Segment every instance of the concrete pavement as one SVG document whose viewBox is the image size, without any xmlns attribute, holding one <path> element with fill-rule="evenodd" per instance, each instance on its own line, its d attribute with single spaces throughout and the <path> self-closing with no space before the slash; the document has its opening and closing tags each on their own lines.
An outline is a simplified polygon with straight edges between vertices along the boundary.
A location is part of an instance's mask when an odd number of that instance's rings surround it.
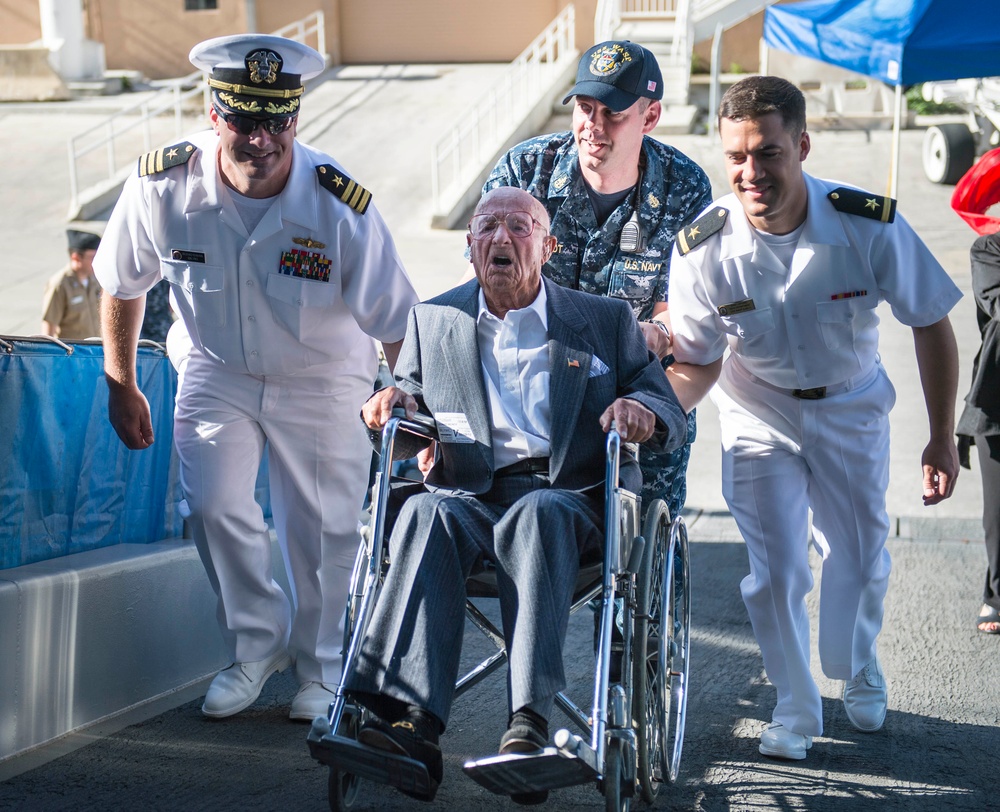
<svg viewBox="0 0 1000 812">
<path fill-rule="evenodd" d="M 865 736 L 850 729 L 839 703 L 839 684 L 821 679 L 828 726 L 805 762 L 789 764 L 761 758 L 755 741 L 774 704 L 738 591 L 747 557 L 719 493 L 718 426 L 712 404 L 702 405 L 689 480 L 694 606 L 691 703 L 680 785 L 664 790 L 659 809 L 978 810 L 991 805 L 997 785 L 991 756 L 1000 741 L 1000 685 L 994 677 L 1000 638 L 978 635 L 971 621 L 979 604 L 984 560 L 979 523 L 982 505 L 977 469 L 963 472 L 954 498 L 932 509 L 921 505 L 919 455 L 928 433 L 910 335 L 883 307 L 882 357 L 896 386 L 889 509 L 896 531 L 889 545 L 895 561 L 881 651 L 890 686 L 890 712 L 884 731 Z M 0 772 L 0 808 L 35 810 L 90 809 L 324 809 L 326 774 L 307 754 L 304 728 L 285 719 L 295 685 L 285 675 L 272 679 L 255 708 L 229 721 L 208 723 L 198 712 L 201 685 L 178 697 L 186 703 L 122 730 L 123 722 L 150 714 L 148 708 L 56 743 Z M 452 285 L 465 270 L 463 232 L 430 230 L 429 148 L 436 138 L 490 83 L 499 66 L 350 67 L 312 90 L 304 103 L 300 137 L 330 152 L 374 194 L 421 295 L 430 296 Z M 0 265 L 0 334 L 36 333 L 43 282 L 65 261 L 66 137 L 98 118 L 86 105 L 4 105 L 0 114 L 10 148 L 0 171 L 0 233 L 8 260 Z M 510 803 L 480 790 L 459 772 L 464 756 L 492 753 L 505 722 L 503 681 L 497 677 L 458 702 L 446 738 L 446 780 L 432 809 L 510 809 Z M 974 235 L 948 208 L 951 189 L 926 182 L 920 167 L 920 131 L 903 132 L 899 211 L 912 223 L 964 292 L 969 292 L 968 250 Z M 878 191 L 886 189 L 890 150 L 889 132 L 816 132 L 806 170 Z M 952 314 L 962 357 L 959 398 L 964 395 L 978 341 L 972 300 L 967 295 Z M 707 169 L 718 195 L 726 191 L 718 145 L 699 135 L 668 138 Z M 573 621 L 567 671 L 580 676 L 572 690 L 584 696 L 590 667 L 587 617 Z M 602 808 L 600 796 L 590 786 L 555 793 L 547 808 Z M 383 788 L 367 787 L 358 809 L 411 809 L 413 802 Z"/>
</svg>

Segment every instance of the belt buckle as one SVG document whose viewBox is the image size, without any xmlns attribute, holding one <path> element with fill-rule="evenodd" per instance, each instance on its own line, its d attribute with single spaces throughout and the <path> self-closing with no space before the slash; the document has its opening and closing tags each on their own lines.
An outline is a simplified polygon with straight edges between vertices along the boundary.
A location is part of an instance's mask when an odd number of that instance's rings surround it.
<svg viewBox="0 0 1000 812">
<path fill-rule="evenodd" d="M 823 399 L 826 395 L 827 386 L 822 386 L 806 389 L 792 389 L 792 396 L 799 399 L 814 400 Z"/>
</svg>

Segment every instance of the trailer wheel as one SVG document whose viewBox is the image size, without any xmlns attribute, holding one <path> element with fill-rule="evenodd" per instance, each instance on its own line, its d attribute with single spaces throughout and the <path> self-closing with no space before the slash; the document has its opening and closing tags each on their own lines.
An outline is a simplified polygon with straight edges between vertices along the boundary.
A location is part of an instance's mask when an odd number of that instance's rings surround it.
<svg viewBox="0 0 1000 812">
<path fill-rule="evenodd" d="M 976 147 L 974 136 L 966 125 L 957 123 L 946 123 L 927 128 L 923 142 L 923 168 L 928 179 L 935 183 L 944 184 L 955 184 L 972 166 L 975 160 Z"/>
</svg>

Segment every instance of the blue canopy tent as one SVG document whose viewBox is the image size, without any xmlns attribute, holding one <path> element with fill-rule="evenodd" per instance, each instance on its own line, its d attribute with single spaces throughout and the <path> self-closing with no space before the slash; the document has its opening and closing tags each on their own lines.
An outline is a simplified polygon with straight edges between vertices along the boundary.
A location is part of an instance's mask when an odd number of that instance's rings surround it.
<svg viewBox="0 0 1000 812">
<path fill-rule="evenodd" d="M 897 101 L 893 143 L 893 165 L 890 194 L 894 196 L 898 163 L 898 144 L 902 103 L 901 86 L 928 81 L 1000 75 L 1000 28 L 997 24 L 998 0 L 807 0 L 801 2 L 768 7 L 765 14 L 764 39 L 769 47 L 812 58 L 880 80 L 896 88 Z"/>
</svg>

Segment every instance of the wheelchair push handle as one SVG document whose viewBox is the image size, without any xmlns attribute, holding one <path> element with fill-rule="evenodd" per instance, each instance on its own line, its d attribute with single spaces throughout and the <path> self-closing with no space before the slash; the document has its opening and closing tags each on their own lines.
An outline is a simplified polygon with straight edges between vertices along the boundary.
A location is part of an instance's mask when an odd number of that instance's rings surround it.
<svg viewBox="0 0 1000 812">
<path fill-rule="evenodd" d="M 417 412 L 412 417 L 408 417 L 404 408 L 400 406 L 394 406 L 391 411 L 391 417 L 405 421 L 421 429 L 430 436 L 436 436 L 437 432 L 437 427 L 436 422 L 432 416 Z M 409 429 L 411 427 L 405 426 Z"/>
</svg>

